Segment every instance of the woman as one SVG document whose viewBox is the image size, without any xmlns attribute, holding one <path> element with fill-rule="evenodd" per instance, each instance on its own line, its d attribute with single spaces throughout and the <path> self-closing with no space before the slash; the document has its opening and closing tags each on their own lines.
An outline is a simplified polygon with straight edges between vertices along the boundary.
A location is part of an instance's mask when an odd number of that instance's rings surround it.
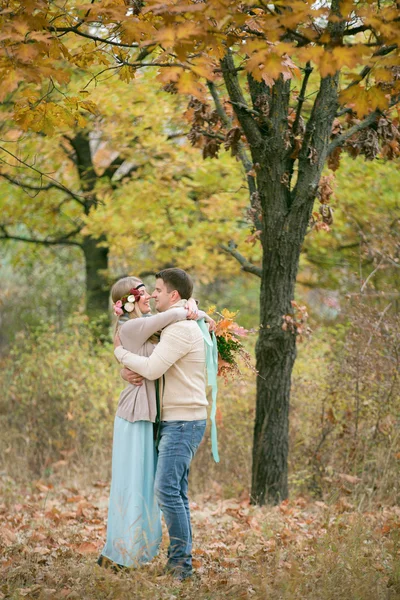
<svg viewBox="0 0 400 600">
<path fill-rule="evenodd" d="M 110 494 L 106 543 L 98 562 L 100 566 L 128 567 L 137 566 L 152 559 L 157 554 L 161 538 L 161 528 L 160 511 L 154 498 L 154 478 L 156 466 L 156 454 L 153 431 L 153 426 L 157 413 L 156 388 L 154 381 L 144 380 L 142 385 L 138 386 L 129 385 L 121 392 L 115 419 L 112 458 L 112 478 Z M 119 318 L 116 329 L 125 348 L 139 355 L 148 357 L 153 351 L 158 339 L 157 332 L 174 322 L 188 318 L 205 318 L 212 321 L 203 311 L 198 311 L 194 299 L 189 300 L 186 308 L 176 308 L 154 315 L 149 315 L 151 311 L 149 301 L 151 297 L 142 281 L 134 277 L 126 277 L 116 282 L 111 291 L 114 312 Z"/>
</svg>

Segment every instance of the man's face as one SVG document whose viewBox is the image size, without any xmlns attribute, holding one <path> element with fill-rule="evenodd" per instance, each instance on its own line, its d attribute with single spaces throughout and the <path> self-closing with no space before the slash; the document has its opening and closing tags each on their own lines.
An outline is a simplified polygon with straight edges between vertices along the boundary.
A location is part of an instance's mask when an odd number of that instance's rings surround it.
<svg viewBox="0 0 400 600">
<path fill-rule="evenodd" d="M 176 291 L 168 292 L 167 287 L 163 280 L 160 278 L 156 280 L 155 290 L 152 295 L 155 301 L 155 307 L 158 312 L 163 312 L 169 308 L 173 304 L 177 301 L 176 297 Z"/>
</svg>

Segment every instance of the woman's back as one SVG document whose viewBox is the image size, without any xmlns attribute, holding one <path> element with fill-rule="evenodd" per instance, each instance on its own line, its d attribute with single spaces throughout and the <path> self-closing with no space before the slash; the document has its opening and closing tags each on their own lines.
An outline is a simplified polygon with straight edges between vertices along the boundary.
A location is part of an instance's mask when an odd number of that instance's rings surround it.
<svg viewBox="0 0 400 600">
<path fill-rule="evenodd" d="M 123 347 L 132 352 L 141 356 L 150 356 L 156 346 L 148 341 L 155 333 L 167 326 L 178 321 L 186 319 L 187 313 L 186 309 L 182 308 L 172 308 L 164 312 L 154 315 L 138 318 L 131 319 L 125 322 L 119 330 L 119 334 Z M 155 382 L 144 379 L 142 386 L 135 386 L 130 384 L 121 392 L 116 415 L 128 421 L 132 422 L 143 420 L 155 422 L 156 416 L 156 403 Z"/>
</svg>

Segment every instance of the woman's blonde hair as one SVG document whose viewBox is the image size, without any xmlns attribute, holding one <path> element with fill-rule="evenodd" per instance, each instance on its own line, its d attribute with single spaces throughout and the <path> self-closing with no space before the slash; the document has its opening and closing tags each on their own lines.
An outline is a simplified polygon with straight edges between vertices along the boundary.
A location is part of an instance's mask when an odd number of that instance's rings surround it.
<svg viewBox="0 0 400 600">
<path fill-rule="evenodd" d="M 129 294 L 130 290 L 134 288 L 143 283 L 141 279 L 132 276 L 128 276 L 120 279 L 114 284 L 111 290 L 111 297 L 113 304 L 119 300 L 123 297 Z M 143 316 L 143 314 L 139 308 L 138 304 L 139 303 L 135 302 L 133 311 L 131 313 L 127 313 L 130 319 L 134 318 L 138 318 Z M 153 335 L 147 340 L 154 344 L 159 341 L 159 336 Z M 120 326 L 119 319 L 117 318 L 114 331 L 114 335 L 116 334 Z"/>
<path fill-rule="evenodd" d="M 130 276 L 119 279 L 112 287 L 111 292 L 111 297 L 113 304 L 119 300 L 123 297 L 129 294 L 130 290 L 134 288 L 143 283 L 139 278 Z M 135 318 L 143 316 L 136 301 L 134 305 L 134 310 L 129 314 L 129 318 Z"/>
</svg>

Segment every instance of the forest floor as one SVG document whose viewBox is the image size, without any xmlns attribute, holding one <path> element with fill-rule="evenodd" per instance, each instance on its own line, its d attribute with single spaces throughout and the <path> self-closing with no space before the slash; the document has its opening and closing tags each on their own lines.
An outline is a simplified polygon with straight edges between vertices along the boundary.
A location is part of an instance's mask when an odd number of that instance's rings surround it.
<svg viewBox="0 0 400 600">
<path fill-rule="evenodd" d="M 0 479 L 0 599 L 81 599 L 88 600 L 117 599 L 186 599 L 207 600 L 253 598 L 325 600 L 392 600 L 400 598 L 400 571 L 399 540 L 400 507 L 379 507 L 369 512 L 359 512 L 348 496 L 341 496 L 334 502 L 313 501 L 298 497 L 272 508 L 250 506 L 248 498 L 221 499 L 217 483 L 209 494 L 196 497 L 191 505 L 194 536 L 194 565 L 197 575 L 191 580 L 178 584 L 171 576 L 163 574 L 168 538 L 165 531 L 160 555 L 149 565 L 116 574 L 96 566 L 96 560 L 105 541 L 108 487 L 103 480 L 88 484 L 74 477 L 56 482 L 36 481 L 23 485 L 4 475 Z"/>
</svg>

